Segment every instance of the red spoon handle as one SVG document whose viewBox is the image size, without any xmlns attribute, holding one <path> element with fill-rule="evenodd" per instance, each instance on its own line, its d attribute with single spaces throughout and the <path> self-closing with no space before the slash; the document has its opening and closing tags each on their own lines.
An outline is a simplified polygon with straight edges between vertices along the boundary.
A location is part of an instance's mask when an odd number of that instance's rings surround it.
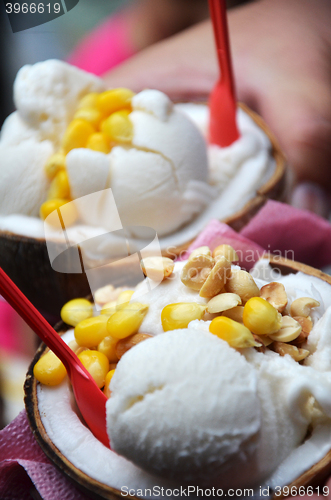
<svg viewBox="0 0 331 500">
<path fill-rule="evenodd" d="M 22 318 L 48 347 L 59 357 L 65 366 L 70 375 L 71 369 L 71 363 L 77 364 L 81 365 L 73 351 L 70 350 L 58 334 L 45 319 L 33 305 L 8 276 L 0 266 L 0 293 L 4 298 Z"/>
<path fill-rule="evenodd" d="M 228 85 L 231 90 L 234 102 L 236 101 L 235 94 L 235 89 L 232 64 L 230 52 L 230 47 L 228 27 L 227 21 L 226 2 L 225 0 L 209 0 L 209 5 L 213 26 L 217 50 L 217 54 L 219 62 L 219 66 L 222 72 L 221 79 Z"/>
</svg>

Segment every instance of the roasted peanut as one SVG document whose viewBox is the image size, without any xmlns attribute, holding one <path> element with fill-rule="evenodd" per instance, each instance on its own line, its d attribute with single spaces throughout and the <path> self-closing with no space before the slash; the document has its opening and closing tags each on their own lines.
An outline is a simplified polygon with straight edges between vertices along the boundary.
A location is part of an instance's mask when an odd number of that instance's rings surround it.
<svg viewBox="0 0 331 500">
<path fill-rule="evenodd" d="M 237 253 L 232 246 L 231 246 L 227 244 L 222 244 L 215 248 L 212 254 L 216 261 L 222 256 L 226 258 L 227 260 L 231 262 L 235 262 L 239 261 L 239 258 Z"/>
<path fill-rule="evenodd" d="M 144 275 L 154 281 L 161 281 L 163 280 L 172 274 L 174 267 L 174 261 L 169 258 L 157 256 L 151 256 L 145 258 L 141 260 L 140 264 Z"/>
<path fill-rule="evenodd" d="M 281 321 L 281 325 L 280 330 L 272 334 L 270 334 L 270 338 L 275 341 L 282 342 L 289 342 L 295 340 L 299 336 L 302 329 L 300 324 L 290 316 L 283 316 Z"/>
<path fill-rule="evenodd" d="M 266 300 L 281 313 L 283 312 L 287 304 L 287 295 L 283 283 L 273 282 L 263 286 L 260 290 L 260 296 Z"/>
<path fill-rule="evenodd" d="M 304 359 L 309 355 L 309 351 L 304 349 L 297 348 L 296 346 L 289 344 L 281 342 L 274 342 L 272 345 L 273 350 L 279 354 L 279 355 L 284 356 L 288 353 L 294 360 L 298 362 L 303 360 Z"/>
<path fill-rule="evenodd" d="M 309 317 L 296 316 L 296 317 L 292 318 L 295 320 L 301 325 L 302 329 L 299 336 L 294 340 L 291 343 L 294 345 L 299 346 L 306 341 L 312 329 L 313 325 L 311 318 Z"/>
<path fill-rule="evenodd" d="M 225 286 L 225 290 L 228 292 L 238 294 L 241 298 L 244 304 L 251 298 L 260 296 L 260 291 L 255 282 L 252 276 L 247 272 L 243 270 L 232 270 L 230 275 L 227 280 Z"/>
<path fill-rule="evenodd" d="M 182 269 L 181 280 L 183 284 L 192 289 L 196 290 L 200 290 L 202 286 L 206 280 L 212 269 L 214 265 L 214 260 L 211 256 L 205 255 L 200 255 L 195 257 L 195 259 L 187 262 Z"/>
<path fill-rule="evenodd" d="M 307 317 L 310 315 L 311 309 L 320 306 L 320 303 L 316 300 L 312 298 L 308 297 L 300 297 L 292 302 L 290 310 L 291 311 L 291 315 L 292 317 L 296 316 L 300 316 Z"/>
<path fill-rule="evenodd" d="M 131 336 L 118 341 L 115 348 L 115 351 L 118 358 L 119 359 L 130 349 L 139 343 L 147 339 L 152 337 L 151 335 L 143 333 L 138 333 Z"/>
<path fill-rule="evenodd" d="M 225 257 L 221 256 L 215 264 L 207 278 L 201 288 L 199 295 L 206 298 L 213 297 L 221 292 L 227 280 L 231 273 L 231 264 Z"/>
<path fill-rule="evenodd" d="M 233 308 L 225 311 L 222 314 L 222 315 L 240 323 L 243 323 L 243 318 L 244 306 L 237 306 Z"/>
<path fill-rule="evenodd" d="M 222 293 L 217 295 L 210 300 L 207 305 L 207 311 L 210 313 L 217 313 L 232 309 L 241 304 L 241 298 L 237 294 L 227 293 Z"/>
<path fill-rule="evenodd" d="M 210 248 L 207 246 L 201 246 L 191 252 L 191 253 L 188 260 L 194 260 L 197 256 L 201 255 L 205 255 L 212 256 Z"/>
</svg>

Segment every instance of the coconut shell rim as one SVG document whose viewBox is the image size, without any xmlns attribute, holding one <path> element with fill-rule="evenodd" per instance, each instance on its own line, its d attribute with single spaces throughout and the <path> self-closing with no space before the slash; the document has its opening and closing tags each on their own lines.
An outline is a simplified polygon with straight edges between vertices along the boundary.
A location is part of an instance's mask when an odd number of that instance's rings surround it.
<svg viewBox="0 0 331 500">
<path fill-rule="evenodd" d="M 37 381 L 33 375 L 33 368 L 35 364 L 47 348 L 43 342 L 39 347 L 29 367 L 24 386 L 24 400 L 29 424 L 35 438 L 41 448 L 54 465 L 72 481 L 76 486 L 96 500 L 104 499 L 111 500 L 117 500 L 122 497 L 120 490 L 106 485 L 90 477 L 85 473 L 81 471 L 66 458 L 54 444 L 49 437 L 42 422 L 39 410 L 37 391 Z M 314 486 L 325 479 L 330 474 L 331 454 L 331 449 L 324 457 L 288 485 L 289 491 L 294 488 Z M 319 278 L 331 285 L 331 276 L 324 273 L 317 269 L 302 263 L 280 256 L 265 253 L 259 260 L 267 258 L 272 266 L 277 268 L 285 274 L 292 272 L 301 272 Z M 60 321 L 55 328 L 61 334 L 72 327 Z M 282 494 L 272 496 L 273 500 L 284 498 L 288 495 Z M 138 497 L 130 497 L 138 500 Z"/>
</svg>

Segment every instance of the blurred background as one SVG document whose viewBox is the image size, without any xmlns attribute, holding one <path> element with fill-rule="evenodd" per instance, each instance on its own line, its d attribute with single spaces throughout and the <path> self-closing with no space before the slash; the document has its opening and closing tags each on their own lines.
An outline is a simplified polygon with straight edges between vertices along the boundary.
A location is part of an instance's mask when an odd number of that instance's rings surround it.
<svg viewBox="0 0 331 500">
<path fill-rule="evenodd" d="M 5 9 L 5 1 L 0 3 L 0 125 L 14 109 L 12 94 L 15 75 L 22 66 L 53 58 L 67 60 L 82 68 L 100 75 L 140 50 L 160 40 L 168 37 L 208 17 L 208 0 L 79 0 L 78 4 L 67 13 L 51 21 L 36 27 L 13 33 Z M 37 338 L 5 301 L 0 298 L 0 428 L 10 422 L 23 408 L 23 384 L 27 368 L 39 343 Z M 245 2 L 238 0 L 228 0 L 228 8 Z"/>
</svg>

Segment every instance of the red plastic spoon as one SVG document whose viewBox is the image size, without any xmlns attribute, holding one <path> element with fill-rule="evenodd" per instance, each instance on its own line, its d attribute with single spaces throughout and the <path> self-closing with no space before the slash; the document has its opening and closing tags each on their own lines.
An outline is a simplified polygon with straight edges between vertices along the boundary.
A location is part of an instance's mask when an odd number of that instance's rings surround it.
<svg viewBox="0 0 331 500">
<path fill-rule="evenodd" d="M 239 136 L 236 120 L 236 102 L 234 81 L 230 51 L 226 7 L 226 0 L 209 0 L 209 6 L 214 32 L 217 51 L 218 61 L 221 73 L 221 77 L 212 91 L 209 104 L 210 112 L 210 120 L 209 137 L 210 143 L 225 147 L 231 145 Z"/>
<path fill-rule="evenodd" d="M 72 385 L 76 401 L 80 411 L 87 425 L 96 438 L 102 442 L 105 446 L 110 447 L 109 440 L 106 429 L 106 404 L 107 398 L 98 387 L 92 377 L 84 367 L 76 355 L 61 338 L 58 334 L 43 317 L 0 267 L 0 293 L 14 309 L 32 329 L 47 346 L 54 352 L 63 363 L 66 369 Z"/>
</svg>

